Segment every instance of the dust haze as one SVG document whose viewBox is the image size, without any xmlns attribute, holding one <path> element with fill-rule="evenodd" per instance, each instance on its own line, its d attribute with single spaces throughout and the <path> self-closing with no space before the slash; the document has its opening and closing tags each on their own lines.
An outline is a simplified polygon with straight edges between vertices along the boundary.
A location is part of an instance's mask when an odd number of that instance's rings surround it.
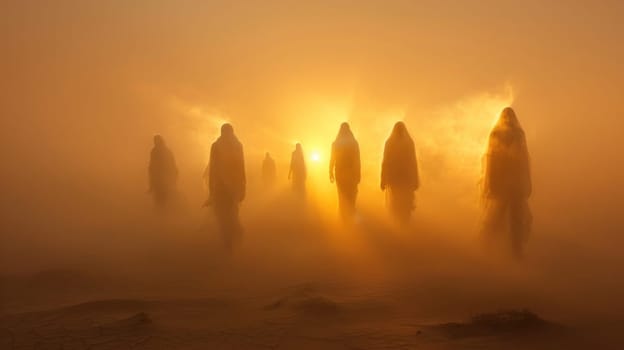
<svg viewBox="0 0 624 350">
<path fill-rule="evenodd" d="M 574 0 L 564 8 L 540 2 L 356 2 L 350 1 L 299 3 L 286 1 L 252 2 L 225 1 L 91 2 L 71 1 L 39 2 L 6 1 L 1 5 L 3 53 L 0 58 L 0 137 L 1 141 L 0 254 L 2 314 L 41 310 L 95 300 L 117 298 L 158 300 L 172 298 L 271 298 L 301 286 L 335 302 L 365 299 L 422 321 L 460 320 L 481 312 L 528 308 L 546 319 L 575 326 L 622 324 L 624 282 L 622 268 L 624 173 L 621 137 L 624 52 L 620 43 L 622 3 L 606 1 L 596 5 Z M 522 259 L 515 259 L 503 249 L 486 249 L 479 234 L 481 215 L 479 185 L 488 136 L 503 108 L 512 105 L 524 130 L 531 161 L 533 227 Z M 239 246 L 227 251 L 211 210 L 202 206 L 208 195 L 203 175 L 222 123 L 231 123 L 244 149 L 248 192 L 239 212 L 244 232 Z M 391 221 L 379 183 L 384 143 L 398 120 L 404 122 L 415 144 L 420 176 L 415 210 L 407 227 Z M 328 177 L 330 147 L 342 122 L 348 122 L 360 146 L 362 170 L 355 225 L 345 225 L 339 220 L 336 189 Z M 156 211 L 148 190 L 147 167 L 154 134 L 162 135 L 175 157 L 179 173 L 175 208 L 164 214 Z M 305 200 L 294 194 L 287 179 L 290 156 L 297 142 L 302 145 L 308 173 Z M 262 161 L 268 151 L 276 162 L 277 183 L 269 190 L 262 183 Z M 382 317 L 367 309 L 365 317 Z"/>
</svg>

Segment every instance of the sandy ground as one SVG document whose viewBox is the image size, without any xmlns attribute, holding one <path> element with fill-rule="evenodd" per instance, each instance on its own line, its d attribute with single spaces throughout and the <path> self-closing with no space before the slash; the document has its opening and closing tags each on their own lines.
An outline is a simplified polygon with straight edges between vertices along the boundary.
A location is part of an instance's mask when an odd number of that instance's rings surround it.
<svg viewBox="0 0 624 350">
<path fill-rule="evenodd" d="M 499 256 L 484 256 L 468 234 L 464 240 L 417 217 L 408 230 L 400 230 L 371 214 L 361 213 L 356 224 L 347 228 L 323 218 L 319 211 L 291 208 L 287 215 L 271 216 L 261 211 L 243 215 L 246 229 L 238 247 L 228 253 L 209 216 L 202 226 L 192 219 L 135 223 L 116 236 L 116 242 L 88 252 L 87 258 L 79 254 L 71 261 L 32 273 L 6 274 L 0 277 L 0 349 L 427 349 L 619 349 L 624 342 L 622 307 L 616 276 L 619 264 L 586 267 L 579 273 L 578 265 L 568 266 L 580 256 L 572 248 L 555 250 L 548 240 L 535 238 L 525 259 L 519 262 Z"/>
<path fill-rule="evenodd" d="M 372 295 L 353 290 L 348 293 L 361 295 L 346 297 L 346 290 L 330 295 L 314 284 L 287 288 L 275 297 L 178 299 L 162 300 L 119 299 L 98 300 L 50 310 L 5 315 L 0 318 L 0 343 L 3 349 L 276 349 L 545 349 L 583 349 L 593 346 L 617 349 L 617 330 L 603 330 L 605 334 L 599 334 L 594 331 L 576 329 L 542 320 L 532 313 L 521 311 L 483 315 L 463 322 L 428 323 L 415 313 L 405 310 L 404 301 Z"/>
</svg>

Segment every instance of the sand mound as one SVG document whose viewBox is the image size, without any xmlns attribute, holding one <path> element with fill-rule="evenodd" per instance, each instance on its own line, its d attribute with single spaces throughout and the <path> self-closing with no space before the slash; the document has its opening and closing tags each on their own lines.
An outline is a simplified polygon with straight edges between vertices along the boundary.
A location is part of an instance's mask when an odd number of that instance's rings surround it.
<svg viewBox="0 0 624 350">
<path fill-rule="evenodd" d="M 102 332 L 111 333 L 117 333 L 123 331 L 129 331 L 134 330 L 147 325 L 152 322 L 150 317 L 144 312 L 140 312 L 136 314 L 129 317 L 125 318 L 101 325 L 100 328 Z"/>
<path fill-rule="evenodd" d="M 92 319 L 93 315 L 88 312 L 84 306 L 71 308 L 73 315 L 68 315 L 67 311 L 45 312 L 30 314 L 25 314 L 9 323 L 3 320 L 2 324 L 3 332 L 0 341 L 7 349 L 20 348 L 53 349 L 89 349 L 100 348 L 119 349 L 133 347 L 148 340 L 154 332 L 151 326 L 151 319 L 144 311 L 129 316 L 111 320 L 106 318 L 100 319 Z M 76 314 L 78 312 L 82 317 L 78 318 Z"/>
<path fill-rule="evenodd" d="M 109 300 L 100 300 L 87 302 L 67 307 L 61 310 L 70 313 L 97 313 L 104 312 L 108 313 L 129 312 L 133 312 L 137 310 L 142 310 L 149 306 L 149 302 L 143 300 L 127 299 L 111 299 Z"/>
<path fill-rule="evenodd" d="M 492 313 L 484 313 L 473 316 L 468 322 L 460 323 L 445 323 L 428 327 L 431 329 L 439 331 L 449 338 L 461 338 L 508 335 L 544 334 L 563 330 L 563 327 L 551 322 L 544 320 L 534 313 L 528 310 L 509 310 Z"/>
<path fill-rule="evenodd" d="M 338 302 L 327 296 L 323 295 L 319 292 L 318 287 L 312 284 L 306 284 L 301 286 L 296 287 L 285 296 L 280 298 L 264 307 L 264 309 L 269 310 L 286 309 L 294 311 L 301 314 L 317 316 L 335 315 L 342 309 Z"/>
</svg>

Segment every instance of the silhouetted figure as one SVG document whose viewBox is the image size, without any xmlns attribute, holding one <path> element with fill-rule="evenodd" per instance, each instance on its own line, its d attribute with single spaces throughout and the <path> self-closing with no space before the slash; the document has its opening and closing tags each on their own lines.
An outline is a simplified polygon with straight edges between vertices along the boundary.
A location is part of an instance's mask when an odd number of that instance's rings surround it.
<svg viewBox="0 0 624 350">
<path fill-rule="evenodd" d="M 345 122 L 341 124 L 338 135 L 332 145 L 329 172 L 330 180 L 333 184 L 334 180 L 337 185 L 339 204 L 339 209 L 341 216 L 344 220 L 348 220 L 352 219 L 355 212 L 355 206 L 361 174 L 360 157 L 359 145 L 350 129 L 349 124 Z"/>
<path fill-rule="evenodd" d="M 271 188 L 274 186 L 276 178 L 276 166 L 275 162 L 268 152 L 267 152 L 263 161 L 262 166 L 262 177 L 265 188 Z"/>
<path fill-rule="evenodd" d="M 224 124 L 221 128 L 221 136 L 211 145 L 209 168 L 209 198 L 206 204 L 212 206 L 216 215 L 219 227 L 224 236 L 227 247 L 231 249 L 242 233 L 242 228 L 239 221 L 239 206 L 245 197 L 246 189 L 246 181 L 243 150 L 242 145 L 236 137 L 231 124 Z"/>
<path fill-rule="evenodd" d="M 488 149 L 484 159 L 484 174 L 482 182 L 482 197 L 484 201 L 485 209 L 484 232 L 491 237 L 509 232 L 511 236 L 511 246 L 517 257 L 522 255 L 522 247 L 528 236 L 531 226 L 532 218 L 528 203 L 532 188 L 530 173 L 529 158 L 526 142 L 525 135 L 512 108 L 507 107 L 503 110 L 497 123 L 490 134 Z"/>
<path fill-rule="evenodd" d="M 288 179 L 292 181 L 293 190 L 299 194 L 305 194 L 305 185 L 307 173 L 306 170 L 306 166 L 303 152 L 301 144 L 297 143 L 294 151 L 292 152 L 290 166 L 289 170 Z"/>
<path fill-rule="evenodd" d="M 162 208 L 170 205 L 176 194 L 176 186 L 178 175 L 178 171 L 172 151 L 166 145 L 164 139 L 159 135 L 155 135 L 153 139 L 154 145 L 150 154 L 150 160 L 148 168 L 149 182 L 149 192 L 152 196 L 157 207 Z"/>
<path fill-rule="evenodd" d="M 386 191 L 390 211 L 396 219 L 403 223 L 409 221 L 411 213 L 414 208 L 414 192 L 419 188 L 419 176 L 414 144 L 403 122 L 397 122 L 394 127 L 390 136 L 386 141 L 384 150 L 381 173 L 381 189 Z"/>
</svg>

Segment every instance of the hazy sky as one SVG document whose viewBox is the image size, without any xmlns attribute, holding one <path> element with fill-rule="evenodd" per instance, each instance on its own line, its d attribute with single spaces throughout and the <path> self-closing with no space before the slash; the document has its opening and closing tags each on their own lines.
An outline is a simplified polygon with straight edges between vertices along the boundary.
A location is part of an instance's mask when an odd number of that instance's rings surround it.
<svg viewBox="0 0 624 350">
<path fill-rule="evenodd" d="M 477 185 L 483 141 L 499 109 L 511 102 L 527 133 L 534 174 L 536 207 L 542 211 L 577 212 L 569 226 L 598 223 L 611 230 L 621 227 L 617 206 L 623 197 L 622 114 L 621 93 L 624 89 L 623 3 L 619 1 L 126 1 L 8 1 L 0 3 L 0 41 L 3 47 L 0 62 L 0 131 L 1 137 L 3 222 L 15 232 L 23 224 L 83 202 L 95 203 L 95 208 L 120 207 L 127 193 L 145 191 L 145 167 L 153 133 L 162 133 L 177 156 L 184 189 L 199 192 L 208 150 L 223 120 L 231 121 L 245 146 L 251 172 L 265 151 L 272 151 L 281 163 L 286 161 L 294 141 L 302 141 L 306 150 L 321 152 L 324 173 L 328 147 L 341 122 L 349 119 L 362 146 L 364 162 L 370 174 L 362 186 L 377 187 L 380 148 L 394 121 L 404 119 L 415 139 L 424 178 L 424 198 L 471 198 L 472 192 L 425 192 L 437 183 L 461 183 L 457 191 Z"/>
</svg>

